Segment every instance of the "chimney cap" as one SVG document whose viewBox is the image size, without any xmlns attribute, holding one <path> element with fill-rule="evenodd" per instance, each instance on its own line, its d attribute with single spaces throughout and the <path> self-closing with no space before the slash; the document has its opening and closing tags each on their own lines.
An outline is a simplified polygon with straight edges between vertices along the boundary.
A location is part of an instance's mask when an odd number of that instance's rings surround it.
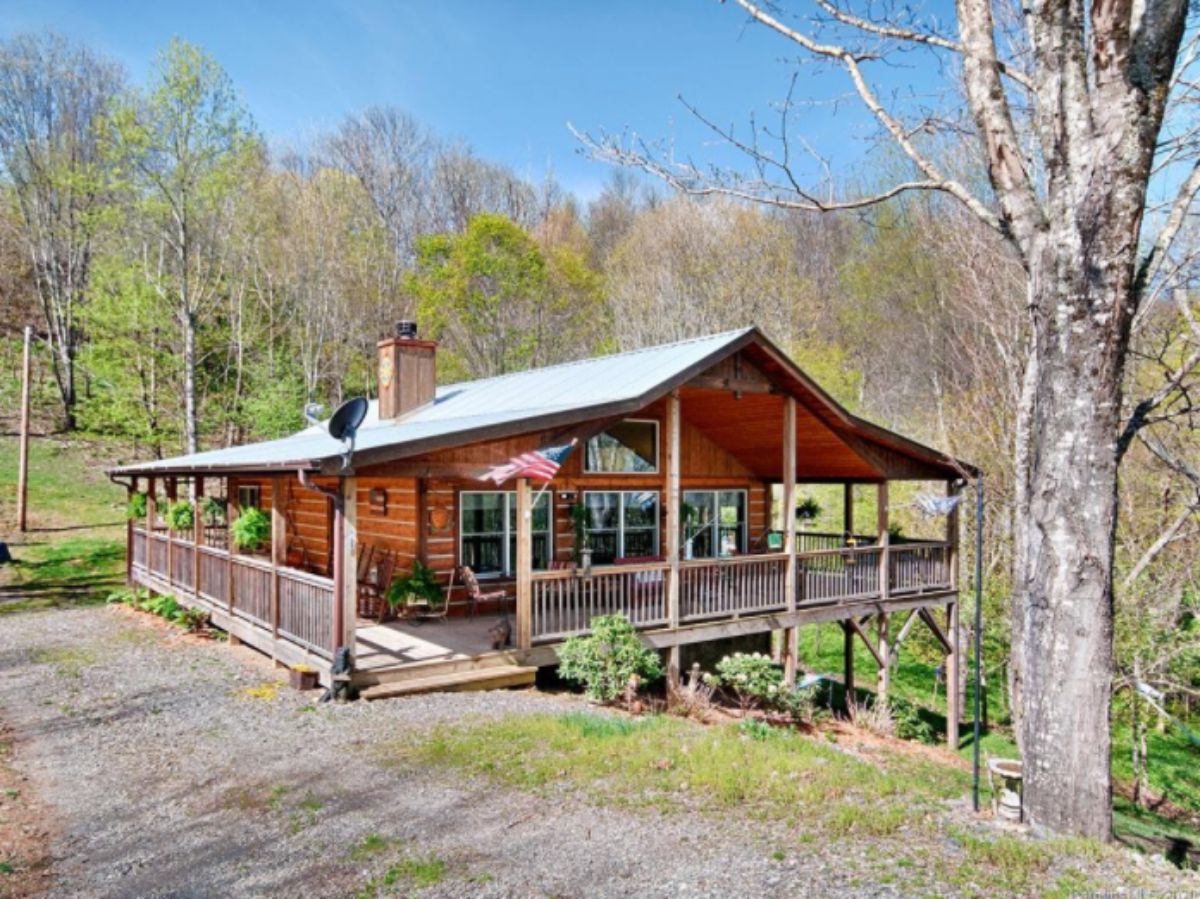
<svg viewBox="0 0 1200 899">
<path fill-rule="evenodd" d="M 399 320 L 395 326 L 395 333 L 398 338 L 413 340 L 417 339 L 418 335 L 418 326 L 415 320 Z"/>
</svg>

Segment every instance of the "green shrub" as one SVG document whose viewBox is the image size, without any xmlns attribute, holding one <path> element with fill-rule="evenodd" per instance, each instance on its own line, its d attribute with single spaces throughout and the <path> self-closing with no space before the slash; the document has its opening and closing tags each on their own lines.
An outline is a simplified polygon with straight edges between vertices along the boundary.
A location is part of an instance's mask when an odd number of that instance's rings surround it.
<svg viewBox="0 0 1200 899">
<path fill-rule="evenodd" d="M 153 597 L 143 604 L 144 609 L 166 619 L 173 621 L 177 620 L 183 609 L 173 597 L 165 595 L 159 595 Z"/>
<path fill-rule="evenodd" d="M 146 493 L 142 492 L 135 492 L 130 495 L 126 510 L 126 518 L 133 520 L 145 519 L 148 511 L 148 497 Z"/>
<path fill-rule="evenodd" d="M 242 511 L 232 523 L 230 528 L 234 545 L 238 549 L 254 551 L 259 549 L 269 540 L 271 532 L 271 523 L 269 517 L 260 509 L 252 507 Z"/>
<path fill-rule="evenodd" d="M 643 644 L 631 622 L 622 614 L 592 618 L 590 625 L 591 635 L 569 638 L 558 653 L 560 660 L 559 673 L 564 679 L 583 686 L 588 697 L 605 702 L 611 702 L 620 696 L 634 678 L 644 683 L 661 677 L 663 672 L 658 653 Z"/>
<path fill-rule="evenodd" d="M 896 736 L 906 740 L 915 740 L 929 744 L 937 743 L 937 737 L 932 726 L 921 716 L 919 707 L 912 702 L 896 696 L 890 696 L 887 703 L 894 723 Z"/>
<path fill-rule="evenodd" d="M 194 512 L 192 503 L 186 500 L 180 500 L 169 505 L 166 512 L 166 523 L 171 530 L 177 532 L 192 531 L 194 524 Z"/>
<path fill-rule="evenodd" d="M 422 601 L 439 608 L 445 601 L 443 590 L 432 569 L 420 560 L 415 559 L 411 574 L 393 581 L 388 591 L 387 602 L 391 608 L 414 601 Z"/>
<path fill-rule="evenodd" d="M 720 684 L 733 692 L 744 714 L 751 709 L 765 704 L 775 705 L 784 689 L 782 668 L 767 655 L 760 653 L 735 653 L 721 659 L 715 667 Z"/>
</svg>

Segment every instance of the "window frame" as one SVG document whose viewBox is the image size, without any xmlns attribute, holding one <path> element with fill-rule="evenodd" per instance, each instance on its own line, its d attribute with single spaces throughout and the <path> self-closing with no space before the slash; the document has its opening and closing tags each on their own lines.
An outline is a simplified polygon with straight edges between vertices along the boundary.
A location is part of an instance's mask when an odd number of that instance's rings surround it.
<svg viewBox="0 0 1200 899">
<path fill-rule="evenodd" d="M 457 546 L 456 563 L 463 564 L 463 541 L 466 536 L 501 537 L 502 571 L 475 572 L 478 579 L 506 579 L 515 577 L 515 557 L 510 548 L 516 537 L 516 529 L 510 527 L 510 520 L 516 513 L 516 490 L 459 490 L 456 497 L 457 513 Z M 502 511 L 503 531 L 466 535 L 463 520 L 465 509 L 464 497 L 471 495 L 498 495 L 505 498 Z M 532 566 L 533 571 L 547 571 L 555 556 L 554 529 L 554 506 L 553 491 L 546 490 L 544 501 L 548 503 L 546 536 L 547 540 L 547 566 L 543 568 L 536 565 Z M 533 534 L 544 533 L 533 530 Z"/>
<path fill-rule="evenodd" d="M 582 492 L 582 499 L 585 507 L 590 509 L 588 498 L 592 495 L 618 495 L 617 510 L 618 514 L 616 531 L 617 543 L 614 559 L 629 558 L 625 544 L 626 532 L 626 497 L 650 493 L 655 494 L 655 509 L 653 528 L 636 526 L 632 529 L 634 533 L 653 532 L 653 551 L 647 555 L 655 556 L 662 555 L 662 529 L 661 514 L 663 506 L 662 492 L 658 490 L 628 490 L 619 488 L 586 490 Z M 611 528 L 599 529 L 599 533 L 615 533 Z M 588 526 L 587 531 L 589 535 L 596 530 Z"/>
<path fill-rule="evenodd" d="M 749 551 L 749 489 L 742 487 L 736 488 L 694 488 L 681 491 L 681 499 L 685 500 L 687 494 L 708 494 L 714 501 L 710 508 L 715 510 L 715 516 L 705 527 L 710 532 L 714 555 L 699 558 L 711 559 L 729 558 L 720 554 L 720 534 L 723 527 L 720 520 L 721 494 L 728 493 L 740 494 L 742 498 L 743 520 L 738 528 L 740 535 L 738 554 L 744 554 Z M 682 544 L 686 542 L 681 535 Z M 702 531 L 696 531 L 697 535 Z"/>
<path fill-rule="evenodd" d="M 250 484 L 246 485 L 238 485 L 237 490 L 237 505 L 239 513 L 246 508 L 254 508 L 262 510 L 262 488 L 260 484 Z M 249 503 L 243 501 L 243 494 L 253 495 L 254 501 Z"/>
<path fill-rule="evenodd" d="M 662 426 L 660 420 L 655 418 L 626 418 L 621 420 L 619 424 L 630 423 L 648 423 L 654 426 L 654 466 L 652 470 L 640 471 L 614 471 L 598 470 L 589 468 L 588 444 L 593 440 L 607 433 L 607 429 L 603 430 L 589 438 L 584 444 L 583 450 L 582 471 L 584 475 L 631 476 L 635 477 L 646 476 L 657 476 L 661 474 L 661 458 L 662 454 L 661 437 Z M 613 491 L 596 491 L 600 492 L 615 492 Z"/>
</svg>

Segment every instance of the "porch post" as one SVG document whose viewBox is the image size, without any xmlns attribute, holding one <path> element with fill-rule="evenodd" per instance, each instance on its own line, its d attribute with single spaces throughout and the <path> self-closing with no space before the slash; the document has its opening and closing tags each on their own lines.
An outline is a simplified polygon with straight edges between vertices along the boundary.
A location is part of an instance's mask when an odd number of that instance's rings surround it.
<svg viewBox="0 0 1200 899">
<path fill-rule="evenodd" d="M 670 567 L 667 574 L 666 595 L 668 627 L 678 629 L 680 621 L 680 577 L 681 485 L 680 434 L 681 404 L 678 390 L 672 391 L 668 399 L 666 418 L 667 440 L 667 481 L 666 556 Z M 668 683 L 670 688 L 678 688 L 680 679 L 680 647 L 674 644 L 668 651 Z"/>
<path fill-rule="evenodd" d="M 233 523 L 240 511 L 237 501 L 237 483 L 234 478 L 226 477 L 226 484 L 226 605 L 228 613 L 233 616 L 236 598 L 234 559 L 235 547 L 233 537 Z M 237 638 L 231 635 L 230 639 L 232 644 Z"/>
<path fill-rule="evenodd" d="M 877 522 L 878 544 L 881 548 L 879 566 L 879 590 L 881 605 L 878 617 L 879 656 L 883 661 L 878 671 L 877 699 L 882 702 L 887 702 L 890 685 L 891 650 L 889 640 L 889 614 L 882 605 L 888 601 L 890 590 L 890 560 L 888 520 L 888 511 L 889 494 L 887 480 L 877 484 Z"/>
<path fill-rule="evenodd" d="M 166 577 L 167 583 L 174 587 L 175 583 L 173 560 L 174 553 L 173 549 L 174 535 L 170 520 L 168 519 L 166 531 L 167 550 L 166 555 Z M 168 503 L 168 510 L 176 502 L 177 494 L 177 479 L 173 476 L 167 479 L 165 484 Z"/>
<path fill-rule="evenodd" d="M 133 545 L 134 536 L 133 531 L 135 524 L 132 518 L 126 515 L 126 543 L 125 578 L 126 586 L 132 586 L 132 567 Z M 130 485 L 127 491 L 127 506 L 132 501 L 132 497 L 137 491 L 138 478 L 135 476 L 130 479 Z"/>
<path fill-rule="evenodd" d="M 335 506 L 335 516 L 340 517 L 340 535 L 337 550 L 341 558 L 341 590 L 335 590 L 335 605 L 337 612 L 335 623 L 336 632 L 339 636 L 339 644 L 349 650 L 351 669 L 356 663 L 356 651 L 357 573 L 356 569 L 357 547 L 357 482 L 355 476 L 340 478 L 341 499 Z M 340 516 L 337 511 L 340 506 Z"/>
<path fill-rule="evenodd" d="M 959 744 L 961 712 L 960 676 L 958 580 L 959 554 L 959 513 L 957 505 L 947 517 L 946 541 L 948 545 L 947 558 L 951 588 L 954 592 L 953 601 L 947 605 L 946 613 L 951 651 L 946 654 L 944 659 L 947 711 L 947 742 L 950 750 L 957 750 Z M 947 496 L 955 496 L 959 492 L 953 482 L 947 482 Z"/>
<path fill-rule="evenodd" d="M 271 624 L 273 637 L 278 638 L 280 619 L 280 589 L 278 567 L 286 558 L 286 521 L 284 515 L 284 506 L 286 499 L 283 477 L 275 474 L 271 480 L 271 585 L 270 589 L 271 607 Z"/>
<path fill-rule="evenodd" d="M 531 519 L 532 509 L 529 478 L 518 478 L 516 491 L 517 507 L 516 607 L 516 619 L 517 647 L 522 650 L 530 650 L 532 642 L 532 523 Z"/>
<path fill-rule="evenodd" d="M 785 602 L 788 612 L 794 612 L 797 604 L 796 510 L 796 399 L 789 395 L 784 401 L 783 430 L 783 456 L 782 522 L 784 533 L 784 549 L 787 554 L 784 582 Z M 798 666 L 798 632 L 796 626 L 784 630 L 784 671 L 785 683 L 789 686 L 794 685 Z"/>
<path fill-rule="evenodd" d="M 199 601 L 201 590 L 201 547 L 204 541 L 204 527 L 201 507 L 204 495 L 204 478 L 200 475 L 195 475 L 193 483 L 193 547 L 192 552 L 193 568 L 192 572 L 193 594 L 194 600 Z"/>
<path fill-rule="evenodd" d="M 854 486 L 852 482 L 845 482 L 843 485 L 843 523 L 845 538 L 853 537 L 854 526 L 853 515 Z"/>
<path fill-rule="evenodd" d="M 156 573 L 154 564 L 155 554 L 154 526 L 157 514 L 156 489 L 156 479 L 150 476 L 147 480 L 147 496 L 145 525 L 146 535 L 146 570 L 153 577 Z"/>
</svg>

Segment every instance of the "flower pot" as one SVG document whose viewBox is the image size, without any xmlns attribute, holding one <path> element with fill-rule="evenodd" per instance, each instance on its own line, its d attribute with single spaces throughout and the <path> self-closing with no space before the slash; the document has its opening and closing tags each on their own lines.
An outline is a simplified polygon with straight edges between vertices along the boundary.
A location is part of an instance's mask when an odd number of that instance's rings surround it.
<svg viewBox="0 0 1200 899">
<path fill-rule="evenodd" d="M 293 668 L 289 670 L 289 678 L 290 686 L 294 689 L 302 691 L 316 689 L 318 681 L 318 671 Z"/>
<path fill-rule="evenodd" d="M 993 790 L 993 811 L 999 817 L 1007 820 L 1019 822 L 1023 820 L 1022 785 L 1023 770 L 1021 761 L 1012 759 L 990 759 L 987 764 L 989 780 Z"/>
</svg>

